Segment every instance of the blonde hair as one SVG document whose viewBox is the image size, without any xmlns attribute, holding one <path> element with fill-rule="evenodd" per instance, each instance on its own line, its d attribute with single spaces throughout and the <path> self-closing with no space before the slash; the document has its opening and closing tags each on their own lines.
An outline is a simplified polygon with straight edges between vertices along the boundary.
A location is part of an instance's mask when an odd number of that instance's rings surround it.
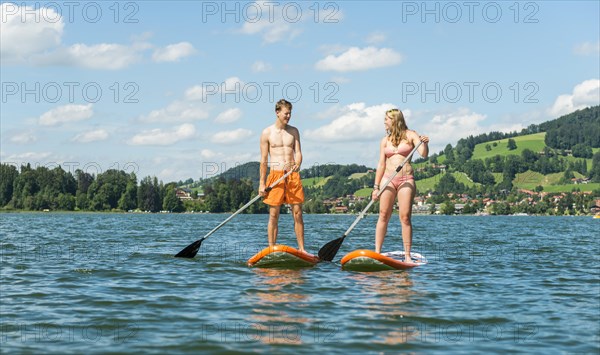
<svg viewBox="0 0 600 355">
<path fill-rule="evenodd" d="M 284 99 L 280 99 L 276 104 L 275 109 L 276 112 L 278 112 L 284 107 L 288 108 L 291 112 L 292 108 L 292 103 Z"/>
<path fill-rule="evenodd" d="M 386 115 L 391 119 L 392 123 L 389 130 L 387 132 L 388 138 L 394 146 L 398 146 L 402 140 L 407 139 L 407 132 L 408 128 L 405 121 L 403 114 L 399 109 L 394 108 L 386 111 Z"/>
</svg>

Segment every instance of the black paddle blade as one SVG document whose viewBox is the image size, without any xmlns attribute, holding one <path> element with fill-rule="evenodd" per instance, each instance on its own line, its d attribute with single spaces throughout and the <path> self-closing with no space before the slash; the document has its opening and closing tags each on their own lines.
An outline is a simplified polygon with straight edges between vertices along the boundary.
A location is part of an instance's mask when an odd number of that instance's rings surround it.
<svg viewBox="0 0 600 355">
<path fill-rule="evenodd" d="M 202 242 L 204 238 L 201 239 L 196 241 L 189 245 L 185 248 L 175 255 L 175 257 L 190 258 L 194 258 L 198 252 Z"/>
<path fill-rule="evenodd" d="M 328 261 L 332 261 L 335 256 L 339 250 L 346 236 L 344 234 L 344 236 L 331 241 L 326 244 L 319 250 L 318 255 L 321 260 Z"/>
</svg>

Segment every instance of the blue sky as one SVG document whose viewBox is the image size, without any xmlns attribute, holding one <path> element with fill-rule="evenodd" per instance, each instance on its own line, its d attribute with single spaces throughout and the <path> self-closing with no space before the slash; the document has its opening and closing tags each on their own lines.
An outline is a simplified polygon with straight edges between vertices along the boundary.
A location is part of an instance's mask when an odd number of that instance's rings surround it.
<svg viewBox="0 0 600 355">
<path fill-rule="evenodd" d="M 115 167 L 142 176 L 156 176 L 165 182 L 209 177 L 234 166 L 259 159 L 259 133 L 274 121 L 274 103 L 282 97 L 294 102 L 291 124 L 300 129 L 305 168 L 326 163 L 377 165 L 379 139 L 384 135 L 383 112 L 392 107 L 403 109 L 409 128 L 430 136 L 432 153 L 471 134 L 518 130 L 600 102 L 600 6 L 598 1 L 504 1 L 430 2 L 414 1 L 250 2 L 175 1 L 39 2 L 2 2 L 0 30 L 1 64 L 1 137 L 0 158 L 3 163 L 60 166 L 67 170 L 82 169 L 95 174 Z"/>
</svg>

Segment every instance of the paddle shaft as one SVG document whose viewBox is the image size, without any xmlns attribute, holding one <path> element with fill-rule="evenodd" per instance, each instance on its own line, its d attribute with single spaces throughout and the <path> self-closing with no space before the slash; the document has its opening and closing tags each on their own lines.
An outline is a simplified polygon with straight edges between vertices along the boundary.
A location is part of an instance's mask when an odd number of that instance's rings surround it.
<svg viewBox="0 0 600 355">
<path fill-rule="evenodd" d="M 383 191 L 391 182 L 400 171 L 403 167 L 411 158 L 418 148 L 422 143 L 420 140 L 419 142 L 412 150 L 400 165 L 396 169 L 393 175 L 381 186 L 379 191 L 376 197 L 379 197 Z M 370 208 L 375 201 L 374 199 L 371 199 L 367 206 L 360 212 L 358 216 L 352 224 L 344 234 L 342 238 L 345 238 L 365 215 L 365 214 Z"/>
<path fill-rule="evenodd" d="M 207 238 L 219 229 L 237 215 L 243 211 L 263 196 L 259 194 L 256 196 L 246 204 L 238 210 L 217 226 L 203 237 L 202 240 Z M 290 170 L 271 185 L 265 189 L 265 192 L 268 192 L 278 184 L 290 175 L 294 171 Z"/>
</svg>

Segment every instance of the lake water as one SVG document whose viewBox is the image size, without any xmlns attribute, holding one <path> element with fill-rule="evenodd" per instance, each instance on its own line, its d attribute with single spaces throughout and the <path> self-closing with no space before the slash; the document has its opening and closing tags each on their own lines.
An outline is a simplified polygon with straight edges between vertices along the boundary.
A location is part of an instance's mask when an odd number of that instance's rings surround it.
<svg viewBox="0 0 600 355">
<path fill-rule="evenodd" d="M 338 260 L 353 249 L 373 248 L 376 216 L 368 216 L 349 234 L 333 263 L 321 263 L 312 268 L 291 270 L 247 268 L 246 260 L 266 245 L 266 215 L 239 215 L 205 241 L 195 259 L 179 259 L 172 256 L 224 220 L 228 215 L 190 214 L 148 214 L 18 213 L 0 215 L 1 260 L 0 311 L 0 348 L 2 353 L 148 353 L 152 354 L 185 353 L 271 352 L 280 353 L 452 353 L 456 354 L 521 352 L 534 353 L 600 353 L 600 220 L 589 217 L 472 217 L 414 216 L 414 251 L 426 255 L 430 264 L 407 271 L 365 273 L 342 271 Z M 307 251 L 315 253 L 324 243 L 341 236 L 357 216 L 349 215 L 305 215 Z M 290 215 L 281 215 L 279 243 L 296 246 Z M 383 251 L 402 249 L 397 217 L 391 223 Z"/>
</svg>

